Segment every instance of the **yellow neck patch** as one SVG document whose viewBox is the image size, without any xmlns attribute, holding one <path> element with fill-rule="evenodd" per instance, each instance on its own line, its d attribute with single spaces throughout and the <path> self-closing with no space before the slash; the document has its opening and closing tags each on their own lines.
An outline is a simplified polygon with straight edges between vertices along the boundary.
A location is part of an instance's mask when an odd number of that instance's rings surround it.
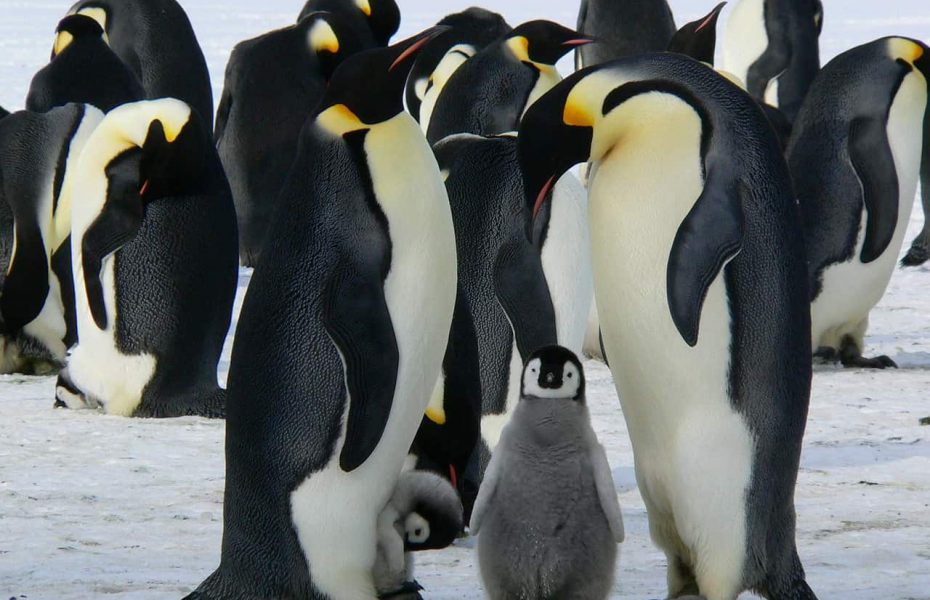
<svg viewBox="0 0 930 600">
<path fill-rule="evenodd" d="M 566 125 L 582 127 L 593 127 L 594 123 L 594 118 L 588 108 L 580 99 L 572 97 L 572 94 L 570 94 L 564 108 L 563 117 L 563 121 Z"/>
<path fill-rule="evenodd" d="M 324 50 L 334 54 L 338 53 L 340 47 L 338 39 L 330 24 L 323 20 L 318 20 L 311 28 L 308 35 L 309 43 L 311 50 L 315 53 L 319 53 Z"/>
<path fill-rule="evenodd" d="M 66 31 L 61 31 L 56 36 L 53 48 L 53 53 L 56 57 L 59 54 L 73 42 L 73 35 Z"/>
<path fill-rule="evenodd" d="M 889 41 L 889 54 L 894 60 L 899 58 L 912 63 L 923 56 L 924 52 L 923 48 L 918 44 L 911 40 L 903 38 L 891 38 Z"/>
<path fill-rule="evenodd" d="M 371 8 L 369 0 L 356 0 L 356 5 L 367 17 L 371 17 Z"/>
<path fill-rule="evenodd" d="M 316 122 L 327 131 L 335 135 L 340 136 L 353 131 L 367 128 L 368 126 L 364 123 L 344 104 L 338 104 L 328 108 L 318 115 Z"/>
<path fill-rule="evenodd" d="M 529 40 L 522 36 L 516 36 L 507 40 L 506 45 L 517 59 L 523 62 L 532 62 L 529 57 L 528 53 L 529 47 Z"/>
</svg>

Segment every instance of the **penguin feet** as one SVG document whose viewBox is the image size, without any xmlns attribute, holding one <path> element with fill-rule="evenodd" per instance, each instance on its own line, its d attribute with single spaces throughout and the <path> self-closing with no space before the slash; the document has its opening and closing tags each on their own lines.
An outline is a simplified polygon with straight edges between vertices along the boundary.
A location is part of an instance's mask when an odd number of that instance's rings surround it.
<svg viewBox="0 0 930 600">
<path fill-rule="evenodd" d="M 62 371 L 59 375 L 56 383 L 54 408 L 66 408 L 75 410 L 82 409 L 91 409 L 98 408 L 100 405 L 96 400 L 90 399 L 80 390 L 74 385 L 68 377 L 66 371 Z"/>
<path fill-rule="evenodd" d="M 823 364 L 833 364 L 839 361 L 839 352 L 834 348 L 827 346 L 820 346 L 813 354 L 813 359 L 817 362 Z"/>
<path fill-rule="evenodd" d="M 391 592 L 383 593 L 379 594 L 379 600 L 391 599 L 392 600 L 423 600 L 421 594 L 420 596 L 419 591 L 424 589 L 416 580 L 405 582 L 403 586 L 398 589 Z"/>
<path fill-rule="evenodd" d="M 859 348 L 846 337 L 839 353 L 839 357 L 840 361 L 845 368 L 867 368 L 874 369 L 897 368 L 897 364 L 892 359 L 885 355 L 869 358 L 863 357 Z"/>
</svg>

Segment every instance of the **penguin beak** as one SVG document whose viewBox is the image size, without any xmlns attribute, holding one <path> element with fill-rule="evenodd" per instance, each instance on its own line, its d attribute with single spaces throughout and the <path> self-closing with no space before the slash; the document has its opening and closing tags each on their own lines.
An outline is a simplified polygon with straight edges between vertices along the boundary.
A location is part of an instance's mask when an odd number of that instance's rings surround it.
<svg viewBox="0 0 930 600">
<path fill-rule="evenodd" d="M 690 22 L 677 31 L 669 43 L 667 50 L 688 56 L 702 62 L 713 65 L 716 46 L 716 26 L 720 13 L 727 2 L 721 2 L 705 17 L 697 21 Z"/>
<path fill-rule="evenodd" d="M 592 37 L 579 37 L 562 42 L 562 46 L 575 47 L 579 47 L 593 43 L 597 40 Z"/>
<path fill-rule="evenodd" d="M 714 27 L 722 10 L 727 3 L 725 1 L 720 3 L 699 23 L 695 29 L 695 32 L 699 32 L 708 27 Z"/>
<path fill-rule="evenodd" d="M 422 32 L 414 37 L 397 44 L 396 47 L 402 50 L 389 67 L 389 71 L 393 72 L 397 67 L 419 52 L 423 47 L 438 36 L 452 29 L 448 26 L 436 26 Z"/>
</svg>

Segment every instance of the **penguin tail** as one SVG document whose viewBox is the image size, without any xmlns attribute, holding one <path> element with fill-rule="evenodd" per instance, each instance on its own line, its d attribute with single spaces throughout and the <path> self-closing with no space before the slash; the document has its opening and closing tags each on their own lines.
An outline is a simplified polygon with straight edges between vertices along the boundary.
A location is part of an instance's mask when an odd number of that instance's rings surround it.
<svg viewBox="0 0 930 600">
<path fill-rule="evenodd" d="M 793 565 L 787 576 L 775 577 L 766 587 L 768 592 L 763 595 L 770 600 L 818 600 L 816 595 L 807 583 L 804 570 L 799 558 L 795 552 L 793 560 Z"/>
</svg>

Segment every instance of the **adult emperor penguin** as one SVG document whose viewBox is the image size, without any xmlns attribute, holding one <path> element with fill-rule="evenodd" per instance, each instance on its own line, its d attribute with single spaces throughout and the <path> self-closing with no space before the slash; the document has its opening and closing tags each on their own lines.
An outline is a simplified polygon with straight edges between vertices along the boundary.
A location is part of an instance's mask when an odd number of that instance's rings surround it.
<svg viewBox="0 0 930 600">
<path fill-rule="evenodd" d="M 823 8 L 821 0 L 739 0 L 731 11 L 724 34 L 723 53 L 723 68 L 745 83 L 747 89 L 752 96 L 781 110 L 792 124 L 795 120 L 805 96 L 820 67 L 819 38 L 823 22 Z"/>
<path fill-rule="evenodd" d="M 647 508 L 652 538 L 668 556 L 669 597 L 699 593 L 709 600 L 732 600 L 749 588 L 775 600 L 813 599 L 795 548 L 793 496 L 809 399 L 811 372 L 808 344 L 810 321 L 803 240 L 789 175 L 774 137 L 756 103 L 746 93 L 708 67 L 681 55 L 666 53 L 630 58 L 574 73 L 531 107 L 520 126 L 519 149 L 528 205 L 538 212 L 552 183 L 575 163 L 594 161 L 588 187 L 594 280 L 603 339 L 631 438 L 638 484 Z"/>
<path fill-rule="evenodd" d="M 216 118 L 215 137 L 220 157 L 230 182 L 239 225 L 239 256 L 243 266 L 255 266 L 282 186 L 296 154 L 299 134 L 302 124 L 319 101 L 333 72 L 343 58 L 362 49 L 361 43 L 343 17 L 333 14 L 318 12 L 309 15 L 297 24 L 242 42 L 235 47 L 228 62 L 224 87 Z"/>
<path fill-rule="evenodd" d="M 164 99 L 123 105 L 108 113 L 87 140 L 76 167 L 71 203 L 71 236 L 78 337 L 56 391 L 57 401 L 71 407 L 102 407 L 107 413 L 127 416 L 166 417 L 186 415 L 223 416 L 226 392 L 218 387 L 216 369 L 229 324 L 237 280 L 235 214 L 223 169 L 197 113 L 180 100 Z"/>
<path fill-rule="evenodd" d="M 0 121 L 0 264 L 3 268 L 0 308 L 3 329 L 0 356 L 0 372 L 48 373 L 63 367 L 66 351 L 74 339 L 73 286 L 70 265 L 70 252 L 64 252 L 70 231 L 70 189 L 75 162 L 90 134 L 103 117 L 102 113 L 90 106 L 72 104 L 42 113 L 20 111 Z"/>
<path fill-rule="evenodd" d="M 583 367 L 575 354 L 562 346 L 548 346 L 532 353 L 522 373 L 520 401 L 511 423 L 507 426 L 489 466 L 470 520 L 470 532 L 478 537 L 478 559 L 486 591 L 492 600 L 519 598 L 575 598 L 587 600 L 606 600 L 612 588 L 618 544 L 624 540 L 624 526 L 608 460 L 591 426 L 586 400 Z"/>
<path fill-rule="evenodd" d="M 578 17 L 577 31 L 598 40 L 597 44 L 581 47 L 576 52 L 575 58 L 576 70 L 613 60 L 647 52 L 658 52 L 666 49 L 676 30 L 673 14 L 666 0 L 582 0 Z"/>
<path fill-rule="evenodd" d="M 354 32 L 366 46 L 386 46 L 391 38 L 398 30 L 400 23 L 400 12 L 395 0 L 308 0 L 302 9 L 298 17 L 298 21 L 302 20 L 312 12 L 323 11 L 341 15 L 351 23 Z"/>
<path fill-rule="evenodd" d="M 33 77 L 26 100 L 26 110 L 45 112 L 56 106 L 62 106 L 70 102 L 88 103 L 105 112 L 119 105 L 144 99 L 144 90 L 135 75 L 107 44 L 105 33 L 99 23 L 89 16 L 76 14 L 66 17 L 58 24 L 51 62 Z"/>
<path fill-rule="evenodd" d="M 591 39 L 551 21 L 537 20 L 519 25 L 504 38 L 486 47 L 459 67 L 450 77 L 437 100 L 429 124 L 427 138 L 432 144 L 451 134 L 462 133 L 489 135 L 504 133 L 516 130 L 522 115 L 531 104 L 561 79 L 554 65 L 563 56 L 574 48 L 590 43 Z"/>
<path fill-rule="evenodd" d="M 501 15 L 475 6 L 461 12 L 449 15 L 440 20 L 437 25 L 452 28 L 429 43 L 418 56 L 410 75 L 406 88 L 406 102 L 408 110 L 420 124 L 423 131 L 428 131 L 429 120 L 436 101 L 449 78 L 458 67 L 480 50 L 510 32 L 511 28 Z"/>
<path fill-rule="evenodd" d="M 147 99 L 175 98 L 185 102 L 197 111 L 203 124 L 207 125 L 213 117 L 213 96 L 205 58 L 186 13 L 176 0 L 81 0 L 72 6 L 68 14 L 83 14 L 95 19 L 105 31 L 109 45 L 133 72 L 141 83 Z"/>
<path fill-rule="evenodd" d="M 456 290 L 455 240 L 447 195 L 434 156 L 413 118 L 403 110 L 402 96 L 414 53 L 434 34 L 432 30 L 388 48 L 365 51 L 348 58 L 335 72 L 316 115 L 305 123 L 294 167 L 282 193 L 282 203 L 245 298 L 235 340 L 229 376 L 223 551 L 219 568 L 192 594 L 191 598 L 295 598 L 376 599 L 372 571 L 376 558 L 377 518 L 389 499 L 437 379 L 450 327 Z"/>
<path fill-rule="evenodd" d="M 727 3 L 722 1 L 705 16 L 697 20 L 687 23 L 676 31 L 669 43 L 667 50 L 685 55 L 712 66 L 715 59 L 717 23 L 721 12 Z"/>
<path fill-rule="evenodd" d="M 910 218 L 921 165 L 930 150 L 924 126 L 927 109 L 927 79 L 930 74 L 930 56 L 924 43 L 896 36 L 878 40 L 843 53 L 828 63 L 814 83 L 797 121 L 787 155 L 801 211 L 808 257 L 812 320 L 813 348 L 823 357 L 841 360 L 846 367 L 879 367 L 896 366 L 889 357 L 862 358 L 869 312 L 883 296 L 895 267 Z"/>
</svg>

